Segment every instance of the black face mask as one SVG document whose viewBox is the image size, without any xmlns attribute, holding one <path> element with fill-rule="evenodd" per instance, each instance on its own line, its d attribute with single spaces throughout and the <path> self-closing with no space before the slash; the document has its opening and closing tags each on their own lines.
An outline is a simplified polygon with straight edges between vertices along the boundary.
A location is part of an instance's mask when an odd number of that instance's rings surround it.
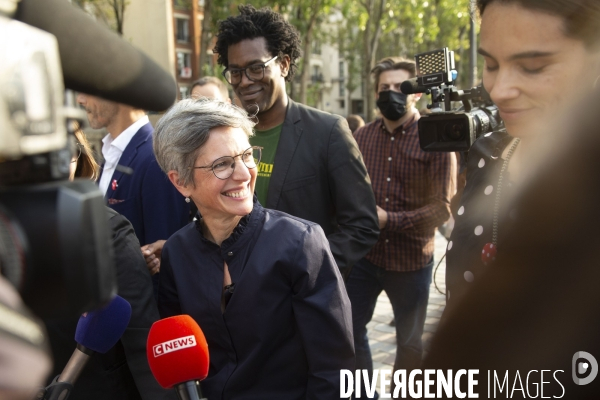
<svg viewBox="0 0 600 400">
<path fill-rule="evenodd" d="M 387 90 L 379 92 L 379 96 L 376 103 L 383 116 L 387 119 L 391 121 L 396 121 L 403 117 L 407 113 L 406 107 L 407 95 L 403 93 L 394 91 Z"/>
</svg>

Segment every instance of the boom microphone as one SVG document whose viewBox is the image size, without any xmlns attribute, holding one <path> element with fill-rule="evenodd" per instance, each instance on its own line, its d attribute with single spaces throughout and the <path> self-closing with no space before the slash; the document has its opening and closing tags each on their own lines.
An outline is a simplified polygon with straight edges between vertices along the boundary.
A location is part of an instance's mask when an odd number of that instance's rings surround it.
<svg viewBox="0 0 600 400">
<path fill-rule="evenodd" d="M 199 400 L 202 395 L 198 396 L 199 386 L 196 381 L 203 380 L 208 375 L 209 363 L 209 357 L 208 346 L 204 334 L 196 322 L 188 315 L 180 315 L 156 321 L 152 326 L 148 335 L 147 348 L 147 355 L 150 368 L 157 381 L 163 388 L 167 389 L 175 387 L 180 400 Z"/>
<path fill-rule="evenodd" d="M 64 0 L 20 0 L 14 19 L 18 20 L 53 34 L 57 38 L 64 77 L 65 87 L 150 111 L 162 111 L 168 108 L 176 101 L 177 87 L 173 77 L 140 51 L 136 49 L 112 31 L 92 21 L 89 16 Z"/>
<path fill-rule="evenodd" d="M 417 93 L 425 93 L 429 88 L 425 86 L 420 86 L 417 81 L 417 78 L 411 78 L 411 79 L 404 81 L 401 85 L 401 92 L 407 95 Z"/>
<path fill-rule="evenodd" d="M 132 312 L 129 302 L 117 295 L 106 307 L 83 314 L 79 319 L 76 330 L 75 339 L 77 346 L 73 354 L 60 375 L 55 378 L 51 385 L 47 387 L 43 400 L 66 399 L 83 369 L 91 357 L 95 352 L 104 354 L 110 350 L 120 339 L 128 325 Z"/>
</svg>

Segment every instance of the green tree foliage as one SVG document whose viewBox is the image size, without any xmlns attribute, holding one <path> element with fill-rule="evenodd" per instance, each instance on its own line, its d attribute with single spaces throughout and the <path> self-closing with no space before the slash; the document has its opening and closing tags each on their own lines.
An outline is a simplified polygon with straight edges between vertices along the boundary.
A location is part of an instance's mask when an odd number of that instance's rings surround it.
<svg viewBox="0 0 600 400">
<path fill-rule="evenodd" d="M 123 34 L 123 22 L 125 9 L 129 2 L 125 0 L 73 0 L 72 3 L 78 6 L 98 20 L 105 24 L 114 31 L 121 35 Z"/>
<path fill-rule="evenodd" d="M 349 2 L 342 9 L 345 17 L 346 29 L 342 29 L 340 41 L 348 44 L 339 47 L 344 49 L 344 54 L 349 63 L 356 55 L 356 41 L 364 42 L 363 51 L 359 56 L 359 61 L 362 67 L 360 78 L 365 81 L 364 103 L 366 107 L 365 113 L 369 121 L 374 114 L 374 100 L 375 88 L 372 88 L 369 73 L 377 60 L 389 56 L 401 56 L 412 59 L 415 54 L 444 47 L 454 50 L 460 79 L 466 81 L 468 65 L 470 0 L 382 0 L 362 0 L 358 2 Z M 355 83 L 349 80 L 347 87 L 350 92 L 357 87 Z M 353 27 L 358 27 L 357 32 L 352 33 Z"/>
<path fill-rule="evenodd" d="M 385 33 L 381 38 L 382 44 L 377 58 L 381 58 L 390 55 L 399 55 L 410 58 L 419 53 L 446 47 L 455 51 L 455 55 L 457 67 L 460 71 L 464 61 L 466 62 L 464 66 L 468 68 L 468 56 L 469 42 L 468 38 L 470 17 L 469 8 L 470 0 L 452 0 L 400 1 L 396 0 L 398 4 L 396 9 L 389 11 L 395 14 L 390 20 Z"/>
<path fill-rule="evenodd" d="M 347 92 L 351 93 L 362 86 L 363 101 L 367 119 L 372 120 L 375 111 L 374 100 L 375 89 L 370 78 L 370 71 L 378 60 L 387 56 L 403 56 L 411 59 L 418 53 L 445 47 L 455 51 L 456 64 L 459 73 L 458 86 L 468 86 L 469 66 L 469 40 L 470 0 L 293 0 L 254 0 L 250 3 L 257 8 L 268 6 L 284 15 L 299 31 L 302 37 L 304 54 L 297 67 L 296 84 L 288 86 L 292 96 L 302 102 L 316 105 L 324 85 L 320 82 L 310 82 L 310 66 L 311 48 L 315 41 L 326 42 L 336 45 L 347 67 L 345 82 Z M 217 31 L 219 21 L 238 13 L 237 4 L 223 0 L 204 0 L 205 21 L 203 26 L 202 49 L 209 49 Z M 203 73 L 216 74 L 205 58 L 201 64 Z M 344 19 L 329 18 L 334 14 L 342 13 Z"/>
<path fill-rule="evenodd" d="M 288 20 L 298 29 L 302 38 L 303 46 L 303 56 L 300 61 L 299 72 L 300 89 L 298 99 L 302 103 L 307 103 L 308 94 L 308 84 L 310 77 L 310 62 L 314 41 L 322 41 L 324 36 L 328 34 L 326 30 L 332 10 L 339 2 L 339 0 L 297 0 L 289 5 L 291 19 Z M 314 82 L 320 86 L 320 82 Z"/>
</svg>

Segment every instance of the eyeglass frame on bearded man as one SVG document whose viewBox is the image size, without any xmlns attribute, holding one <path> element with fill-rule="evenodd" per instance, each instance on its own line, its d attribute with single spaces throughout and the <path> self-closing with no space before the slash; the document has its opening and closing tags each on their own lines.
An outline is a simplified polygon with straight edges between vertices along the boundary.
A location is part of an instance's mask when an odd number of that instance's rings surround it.
<svg viewBox="0 0 600 400">
<path fill-rule="evenodd" d="M 226 68 L 222 73 L 227 82 L 231 85 L 237 85 L 241 82 L 242 78 L 242 73 L 243 71 L 248 79 L 255 82 L 260 81 L 264 78 L 265 69 L 267 66 L 278 58 L 278 56 L 276 56 L 263 63 L 252 64 L 244 68 Z M 248 70 L 253 68 L 260 68 L 261 73 L 259 78 L 251 77 L 248 72 Z M 239 73 L 239 79 L 234 82 L 232 80 L 232 73 Z M 258 75 L 258 69 L 257 71 L 257 77 Z"/>
</svg>

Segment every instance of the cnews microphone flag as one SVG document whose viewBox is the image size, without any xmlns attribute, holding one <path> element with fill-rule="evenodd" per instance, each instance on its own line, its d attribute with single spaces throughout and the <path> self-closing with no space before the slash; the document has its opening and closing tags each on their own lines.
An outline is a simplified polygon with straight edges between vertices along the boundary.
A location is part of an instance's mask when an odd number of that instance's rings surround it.
<svg viewBox="0 0 600 400">
<path fill-rule="evenodd" d="M 202 380 L 208 375 L 209 363 L 209 357 L 208 346 L 204 334 L 196 322 L 188 315 L 180 315 L 156 321 L 152 326 L 148 336 L 147 345 L 147 356 L 150 368 L 158 383 L 164 388 L 171 388 L 179 384 L 191 381 Z"/>
</svg>

